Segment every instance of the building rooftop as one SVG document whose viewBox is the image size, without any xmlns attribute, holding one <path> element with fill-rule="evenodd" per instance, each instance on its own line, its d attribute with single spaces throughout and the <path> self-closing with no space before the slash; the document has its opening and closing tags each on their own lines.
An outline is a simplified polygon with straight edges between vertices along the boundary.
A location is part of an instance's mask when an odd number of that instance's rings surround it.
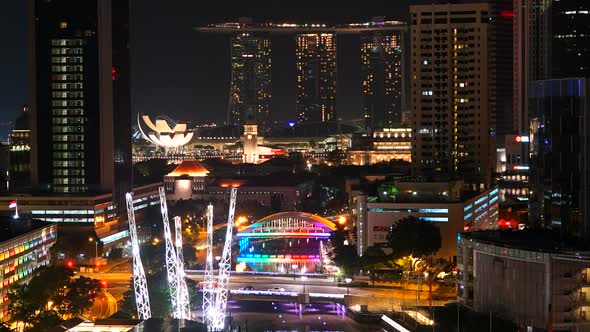
<svg viewBox="0 0 590 332">
<path fill-rule="evenodd" d="M 293 173 L 274 173 L 273 176 L 247 176 L 225 177 L 218 177 L 210 186 L 227 187 L 240 187 L 244 186 L 255 187 L 294 187 L 307 181 L 303 176 L 294 175 Z"/>
<path fill-rule="evenodd" d="M 583 241 L 571 238 L 565 238 L 560 235 L 559 231 L 539 229 L 540 230 L 506 231 L 478 231 L 461 233 L 462 240 L 472 240 L 487 244 L 508 248 L 532 251 L 549 252 L 559 254 L 574 254 L 578 256 L 590 257 L 590 244 Z"/>
<path fill-rule="evenodd" d="M 15 219 L 10 216 L 0 216 L 0 242 L 6 241 L 33 231 L 50 225 L 50 223 L 34 219 L 33 220 L 27 219 Z"/>
<path fill-rule="evenodd" d="M 216 24 L 211 24 L 205 27 L 198 27 L 194 29 L 203 32 L 229 33 L 234 32 L 261 32 L 286 33 L 354 33 L 370 31 L 385 30 L 403 30 L 407 26 L 405 22 L 386 20 L 340 24 L 313 23 L 301 24 L 289 22 L 275 23 L 277 22 L 253 22 L 249 21 L 232 22 L 228 22 Z"/>
<path fill-rule="evenodd" d="M 167 176 L 179 177 L 180 176 L 201 177 L 205 177 L 209 174 L 209 170 L 202 165 L 198 160 L 191 159 L 189 160 L 185 160 L 180 163 L 171 173 L 167 174 Z"/>
</svg>

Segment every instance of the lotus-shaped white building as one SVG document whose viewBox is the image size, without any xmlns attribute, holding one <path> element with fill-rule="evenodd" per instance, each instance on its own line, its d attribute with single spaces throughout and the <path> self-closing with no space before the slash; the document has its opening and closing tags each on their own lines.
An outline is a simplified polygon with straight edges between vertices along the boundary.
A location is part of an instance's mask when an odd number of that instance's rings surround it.
<svg viewBox="0 0 590 332">
<path fill-rule="evenodd" d="M 144 115 L 138 114 L 138 127 L 144 139 L 166 149 L 175 149 L 184 146 L 192 140 L 194 133 L 187 129 L 187 124 L 179 124 L 173 123 L 174 127 L 172 128 L 167 120 L 163 119 L 156 119 L 155 124 L 152 121 L 148 115 Z M 146 126 L 147 130 L 143 128 Z"/>
</svg>

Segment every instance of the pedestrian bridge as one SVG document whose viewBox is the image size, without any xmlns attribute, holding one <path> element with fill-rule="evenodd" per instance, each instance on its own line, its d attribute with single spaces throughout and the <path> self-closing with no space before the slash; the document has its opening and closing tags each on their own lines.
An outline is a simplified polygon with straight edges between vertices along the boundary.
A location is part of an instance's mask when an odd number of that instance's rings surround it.
<svg viewBox="0 0 590 332">
<path fill-rule="evenodd" d="M 321 272 L 321 249 L 327 242 L 331 234 L 336 228 L 334 223 L 323 217 L 314 214 L 296 211 L 287 211 L 267 216 L 250 225 L 239 228 L 237 235 L 239 247 L 239 254 L 236 261 L 243 266 L 247 266 L 248 270 L 288 273 L 298 273 Z"/>
<path fill-rule="evenodd" d="M 335 224 L 329 220 L 323 217 L 314 214 L 296 211 L 288 211 L 270 215 L 261 219 L 254 223 L 239 230 L 237 238 L 274 238 L 279 237 L 286 238 L 326 238 L 330 236 L 330 233 L 336 229 Z"/>
</svg>

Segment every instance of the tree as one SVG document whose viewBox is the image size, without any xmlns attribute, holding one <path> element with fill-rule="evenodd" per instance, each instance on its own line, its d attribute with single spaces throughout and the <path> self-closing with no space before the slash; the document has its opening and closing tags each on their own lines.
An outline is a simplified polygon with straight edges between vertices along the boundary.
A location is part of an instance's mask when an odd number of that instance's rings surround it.
<svg viewBox="0 0 590 332">
<path fill-rule="evenodd" d="M 151 311 L 153 317 L 169 317 L 172 312 L 172 308 L 170 298 L 169 286 L 166 271 L 162 270 L 156 274 L 147 277 L 147 282 Z M 136 305 L 133 285 L 133 281 L 131 278 L 129 290 L 123 294 L 123 298 L 120 302 L 120 311 L 136 318 Z M 202 295 L 198 290 L 197 283 L 190 279 L 186 279 L 190 302 L 191 310 L 197 310 L 202 304 Z"/>
<path fill-rule="evenodd" d="M 193 245 L 187 244 L 183 244 L 182 250 L 183 252 L 184 261 L 185 267 L 191 266 L 196 263 L 196 249 Z"/>
<path fill-rule="evenodd" d="M 333 260 L 336 265 L 340 267 L 345 275 L 350 276 L 354 275 L 359 265 L 359 259 L 358 254 L 355 247 L 347 237 L 349 233 L 338 226 L 336 226 L 340 228 L 333 232 L 331 236 L 330 241 L 333 247 L 333 253 L 334 255 Z"/>
<path fill-rule="evenodd" d="M 409 273 L 414 273 L 419 277 L 426 271 L 429 288 L 429 303 L 432 307 L 432 284 L 437 275 L 444 269 L 446 261 L 440 259 L 436 259 L 432 256 L 441 248 L 441 237 L 439 228 L 431 223 L 425 221 L 414 217 L 408 217 L 402 219 L 392 226 L 388 234 L 388 242 L 393 251 L 393 257 L 399 259 L 411 256 L 411 264 L 409 267 Z"/>
<path fill-rule="evenodd" d="M 10 328 L 8 325 L 4 324 L 0 324 L 0 332 L 14 332 L 15 330 Z"/>
<path fill-rule="evenodd" d="M 59 317 L 57 312 L 53 310 L 43 310 L 31 319 L 32 326 L 29 327 L 24 330 L 26 332 L 43 332 L 48 330 L 56 326 L 64 320 Z"/>
<path fill-rule="evenodd" d="M 23 323 L 25 331 L 44 331 L 58 324 L 64 316 L 79 315 L 91 307 L 100 289 L 98 280 L 82 277 L 75 279 L 71 278 L 73 275 L 72 271 L 62 266 L 56 266 L 42 269 L 26 284 L 13 285 L 9 290 L 7 296 L 9 301 L 8 306 L 10 317 L 10 322 Z"/>
<path fill-rule="evenodd" d="M 441 247 L 441 238 L 440 231 L 436 225 L 414 217 L 408 217 L 400 220 L 391 227 L 387 237 L 389 245 L 393 252 L 393 258 L 400 258 L 410 256 L 419 259 L 436 253 Z"/>
<path fill-rule="evenodd" d="M 91 308 L 96 298 L 101 291 L 100 281 L 98 280 L 82 276 L 81 277 L 74 279 L 70 282 L 64 297 L 64 302 L 66 306 L 66 313 L 81 315 L 87 310 Z"/>
</svg>

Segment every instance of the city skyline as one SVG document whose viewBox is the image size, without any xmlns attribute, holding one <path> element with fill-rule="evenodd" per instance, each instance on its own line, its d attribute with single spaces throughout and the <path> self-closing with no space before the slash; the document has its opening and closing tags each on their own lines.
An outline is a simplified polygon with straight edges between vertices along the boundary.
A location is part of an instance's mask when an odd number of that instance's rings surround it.
<svg viewBox="0 0 590 332">
<path fill-rule="evenodd" d="M 147 3 L 131 0 L 131 31 L 132 83 L 132 111 L 153 114 L 167 114 L 179 120 L 214 121 L 223 121 L 227 116 L 230 71 L 228 66 L 230 57 L 227 39 L 217 36 L 201 36 L 193 31 L 194 27 L 220 22 L 236 20 L 242 16 L 250 16 L 259 22 L 273 19 L 298 22 L 315 22 L 319 21 L 341 23 L 369 20 L 372 16 L 384 16 L 388 19 L 407 21 L 407 4 L 418 1 L 401 1 L 394 4 L 376 4 L 370 7 L 358 4 L 338 4 L 335 9 L 333 1 L 314 5 L 315 11 L 309 15 L 303 5 L 313 2 L 305 2 L 300 6 L 260 2 L 259 4 L 240 4 L 229 8 L 215 3 L 206 14 L 198 15 L 197 5 L 179 0 L 167 5 L 155 1 Z M 8 1 L 2 4 L 0 27 L 0 34 L 14 46 L 1 55 L 3 62 L 12 64 L 5 73 L 9 79 L 4 82 L 0 94 L 0 120 L 14 121 L 26 99 L 27 74 L 26 65 L 26 2 Z M 360 81 L 360 71 L 343 72 L 338 106 L 346 114 L 361 115 L 361 94 L 356 91 Z M 297 91 L 294 82 L 279 82 L 273 97 L 271 108 L 276 109 L 282 120 L 294 119 L 296 115 L 294 97 Z M 287 64 L 291 59 L 272 62 L 276 67 L 281 69 L 281 75 L 295 75 L 295 70 Z M 281 39 L 275 42 L 278 57 L 282 57 L 291 52 Z M 202 52 L 200 44 L 220 51 L 209 54 Z M 152 25 L 153 17 L 157 17 L 166 24 Z M 347 59 L 345 54 L 339 58 L 346 63 L 354 60 L 354 55 Z M 171 56 L 173 61 L 159 62 L 162 56 Z"/>
</svg>

